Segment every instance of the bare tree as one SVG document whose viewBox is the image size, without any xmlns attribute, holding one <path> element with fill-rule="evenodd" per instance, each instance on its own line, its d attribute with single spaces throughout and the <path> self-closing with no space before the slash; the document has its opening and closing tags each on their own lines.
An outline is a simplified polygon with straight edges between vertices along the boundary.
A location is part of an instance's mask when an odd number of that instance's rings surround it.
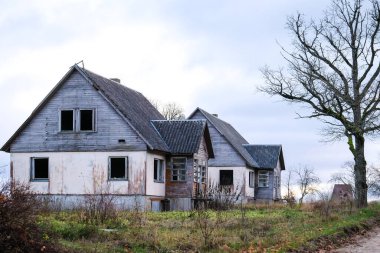
<svg viewBox="0 0 380 253">
<path fill-rule="evenodd" d="M 378 134 L 380 127 L 380 57 L 380 38 L 379 34 L 380 20 L 380 11 L 379 2 L 375 0 L 333 0 L 331 6 L 320 20 L 313 20 L 306 22 L 303 15 L 299 14 L 288 18 L 287 26 L 293 38 L 292 49 L 282 49 L 283 55 L 288 64 L 288 68 L 276 70 L 265 67 L 262 71 L 267 84 L 262 90 L 272 95 L 279 95 L 286 101 L 304 104 L 310 109 L 310 114 L 300 115 L 301 118 L 317 118 L 326 124 L 325 134 L 332 140 L 347 138 L 348 147 L 354 158 L 355 163 L 354 168 L 355 173 L 356 203 L 359 208 L 367 205 L 366 161 L 364 149 L 366 136 Z"/>
<path fill-rule="evenodd" d="M 355 181 L 355 177 L 354 162 L 350 161 L 346 161 L 348 162 L 345 162 L 343 166 L 342 166 L 344 170 L 343 172 L 333 174 L 330 180 L 330 182 L 345 184 L 351 185 L 354 195 L 356 195 Z M 380 189 L 380 171 L 379 169 L 374 167 L 375 166 L 367 166 L 366 179 L 366 180 L 368 187 L 368 192 L 378 195 L 378 189 Z"/>
<path fill-rule="evenodd" d="M 285 177 L 284 176 L 285 182 L 284 186 L 285 185 L 287 192 L 284 198 L 288 204 L 292 205 L 295 204 L 295 195 L 291 187 L 293 183 L 292 182 L 292 176 L 294 173 L 294 171 L 292 170 L 288 170 L 288 171 Z"/>
<path fill-rule="evenodd" d="M 305 165 L 306 166 L 300 166 L 298 169 L 294 170 L 294 171 L 297 176 L 298 177 L 296 182 L 299 188 L 301 195 L 300 200 L 299 198 L 299 203 L 302 204 L 304 199 L 307 195 L 311 194 L 317 191 L 316 187 L 315 189 L 315 184 L 319 184 L 320 180 L 315 174 L 313 169 Z"/>
<path fill-rule="evenodd" d="M 163 115 L 165 119 L 170 120 L 180 120 L 185 119 L 184 111 L 182 107 L 179 105 L 173 102 L 163 104 L 160 102 L 159 101 L 150 99 L 150 103 Z"/>
<path fill-rule="evenodd" d="M 160 113 L 168 120 L 178 120 L 185 119 L 185 116 L 183 112 L 183 108 L 179 105 L 175 103 L 168 103 L 163 106 L 162 107 Z"/>
</svg>

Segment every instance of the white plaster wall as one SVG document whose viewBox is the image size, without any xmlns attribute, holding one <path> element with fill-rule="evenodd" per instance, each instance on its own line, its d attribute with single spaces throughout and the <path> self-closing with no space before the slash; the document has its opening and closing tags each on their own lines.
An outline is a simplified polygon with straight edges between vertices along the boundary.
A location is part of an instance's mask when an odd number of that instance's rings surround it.
<svg viewBox="0 0 380 253">
<path fill-rule="evenodd" d="M 250 170 L 246 167 L 209 167 L 208 170 L 208 176 L 210 184 L 214 184 L 218 185 L 219 184 L 220 174 L 219 170 L 233 170 L 233 182 L 235 189 L 237 188 L 241 189 L 243 186 L 243 192 L 243 196 L 248 197 L 254 197 L 254 188 L 250 188 L 249 185 L 249 172 Z"/>
<path fill-rule="evenodd" d="M 34 192 L 45 194 L 87 194 L 104 192 L 116 194 L 145 194 L 145 176 L 146 164 L 145 164 L 147 153 L 144 151 L 136 151 L 132 152 L 55 152 L 33 153 L 11 153 L 11 161 L 13 165 L 14 179 L 23 182 L 29 182 Z M 108 160 L 109 156 L 128 156 L 129 176 L 128 181 L 108 181 Z M 30 182 L 30 175 L 31 157 L 45 157 L 49 158 L 49 182 Z"/>
<path fill-rule="evenodd" d="M 281 169 L 280 160 L 278 160 L 276 168 L 274 170 L 274 174 L 276 174 L 279 178 L 280 185 L 277 189 L 277 196 L 276 197 L 276 192 L 274 189 L 273 191 L 273 195 L 274 199 L 281 198 L 281 171 L 282 173 Z M 274 177 L 274 175 L 272 176 Z M 274 178 L 272 179 L 274 180 Z M 274 181 L 272 182 L 274 183 Z"/>
<path fill-rule="evenodd" d="M 249 171 L 254 172 L 254 170 L 251 170 L 247 168 L 245 168 L 245 180 L 246 182 L 245 187 L 246 197 L 250 197 L 252 198 L 256 195 L 254 193 L 255 191 L 255 183 L 252 188 L 251 186 L 250 188 L 249 183 Z M 254 174 L 253 182 L 255 182 L 255 176 Z"/>
<path fill-rule="evenodd" d="M 148 153 L 147 156 L 147 169 L 146 173 L 147 183 L 146 195 L 160 196 L 164 197 L 165 195 L 165 183 L 166 177 L 165 179 L 166 169 L 166 164 L 165 157 L 163 156 Z M 154 182 L 154 159 L 159 159 L 164 160 L 164 181 L 161 183 Z"/>
</svg>

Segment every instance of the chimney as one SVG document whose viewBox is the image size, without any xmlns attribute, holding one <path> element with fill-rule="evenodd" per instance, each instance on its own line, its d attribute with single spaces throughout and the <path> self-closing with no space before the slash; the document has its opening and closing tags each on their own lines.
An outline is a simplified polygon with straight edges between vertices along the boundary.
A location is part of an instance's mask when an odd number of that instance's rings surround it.
<svg viewBox="0 0 380 253">
<path fill-rule="evenodd" d="M 211 114 L 215 117 L 218 118 L 218 114 Z"/>
<path fill-rule="evenodd" d="M 115 82 L 120 83 L 120 79 L 118 78 L 111 78 L 109 79 Z"/>
</svg>

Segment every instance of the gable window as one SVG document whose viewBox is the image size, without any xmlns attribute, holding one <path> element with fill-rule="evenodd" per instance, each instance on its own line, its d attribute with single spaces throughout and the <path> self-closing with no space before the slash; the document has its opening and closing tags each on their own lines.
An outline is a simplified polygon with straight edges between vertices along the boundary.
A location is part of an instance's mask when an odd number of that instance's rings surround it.
<svg viewBox="0 0 380 253">
<path fill-rule="evenodd" d="M 250 188 L 254 188 L 254 172 L 253 171 L 249 171 L 249 186 Z"/>
<path fill-rule="evenodd" d="M 79 119 L 80 131 L 95 131 L 94 109 L 82 109 L 80 110 L 79 111 Z"/>
<path fill-rule="evenodd" d="M 233 185 L 233 170 L 220 170 L 220 185 L 223 186 L 229 185 Z"/>
<path fill-rule="evenodd" d="M 164 161 L 160 159 L 154 159 L 154 182 L 164 182 Z"/>
<path fill-rule="evenodd" d="M 269 187 L 269 171 L 259 171 L 258 174 L 258 187 Z"/>
<path fill-rule="evenodd" d="M 172 171 L 171 180 L 174 181 L 185 181 L 186 179 L 186 158 L 172 158 L 171 161 L 171 165 Z"/>
<path fill-rule="evenodd" d="M 74 131 L 74 110 L 61 110 L 60 115 L 60 130 L 63 131 Z"/>
<path fill-rule="evenodd" d="M 109 179 L 112 180 L 128 180 L 128 158 L 126 157 L 110 157 L 109 160 Z"/>
<path fill-rule="evenodd" d="M 34 181 L 48 181 L 49 177 L 49 165 L 48 158 L 32 158 L 31 163 L 31 180 Z"/>
</svg>

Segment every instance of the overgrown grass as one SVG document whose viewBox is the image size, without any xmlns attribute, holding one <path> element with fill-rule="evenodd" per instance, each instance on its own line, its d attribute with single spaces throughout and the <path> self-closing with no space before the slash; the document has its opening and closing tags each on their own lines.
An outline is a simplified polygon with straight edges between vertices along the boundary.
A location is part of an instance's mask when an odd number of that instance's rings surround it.
<svg viewBox="0 0 380 253">
<path fill-rule="evenodd" d="M 300 208 L 292 208 L 281 206 L 269 206 L 264 207 L 250 206 L 228 211 L 182 212 L 177 211 L 157 213 L 149 212 L 119 212 L 117 221 L 108 221 L 101 225 L 96 226 L 82 223 L 75 212 L 50 213 L 40 217 L 40 226 L 47 227 L 60 237 L 60 244 L 67 249 L 80 252 L 189 252 L 193 251 L 210 252 L 268 252 L 283 252 L 295 250 L 313 240 L 326 236 L 336 235 L 356 226 L 362 226 L 363 222 L 378 218 L 380 214 L 380 204 L 372 204 L 367 208 L 357 211 L 348 210 L 341 208 L 332 211 L 328 217 L 324 216 L 317 210 L 312 207 Z"/>
</svg>

